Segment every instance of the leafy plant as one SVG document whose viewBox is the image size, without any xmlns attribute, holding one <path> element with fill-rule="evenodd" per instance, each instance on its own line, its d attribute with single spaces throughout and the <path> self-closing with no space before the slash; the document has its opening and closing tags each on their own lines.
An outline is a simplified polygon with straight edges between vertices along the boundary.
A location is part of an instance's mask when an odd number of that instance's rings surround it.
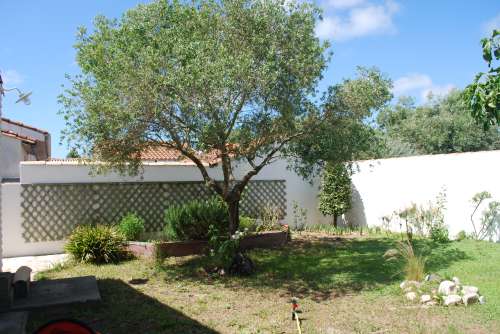
<svg viewBox="0 0 500 334">
<path fill-rule="evenodd" d="M 462 231 L 459 231 L 456 237 L 457 242 L 458 241 L 462 241 L 468 238 L 468 237 L 465 231 L 461 230 Z"/>
<path fill-rule="evenodd" d="M 482 123 L 486 130 L 491 126 L 496 124 L 500 125 L 500 68 L 499 64 L 500 58 L 500 30 L 494 29 L 490 38 L 485 38 L 481 40 L 483 58 L 488 66 L 488 73 L 481 72 L 476 75 L 473 83 L 466 87 L 464 94 L 464 99 L 471 109 L 473 117 L 478 121 Z"/>
<path fill-rule="evenodd" d="M 227 208 L 226 204 L 217 198 L 215 197 L 205 201 L 199 200 L 194 200 L 181 205 L 168 207 L 165 211 L 165 221 L 164 234 L 167 239 L 174 240 L 208 240 L 209 227 L 212 225 L 221 233 L 227 233 L 228 229 L 228 221 Z"/>
<path fill-rule="evenodd" d="M 249 217 L 245 216 L 241 216 L 240 219 L 239 229 L 242 231 L 255 232 L 257 229 L 257 223 L 256 219 Z"/>
<path fill-rule="evenodd" d="M 486 209 L 482 213 L 479 224 L 476 224 L 474 217 L 477 211 L 481 204 L 488 200 L 492 198 L 491 193 L 484 191 L 473 195 L 472 201 L 474 208 L 470 218 L 473 227 L 473 231 L 472 236 L 475 240 L 483 240 L 491 236 L 497 232 L 497 229 L 500 229 L 500 202 L 496 201 L 490 201 Z"/>
<path fill-rule="evenodd" d="M 70 236 L 65 246 L 65 251 L 71 255 L 76 260 L 81 262 L 96 263 L 96 264 L 117 262 L 125 256 L 124 246 L 125 240 L 122 234 L 113 226 L 99 225 L 93 226 L 87 225 L 77 226 Z"/>
<path fill-rule="evenodd" d="M 144 220 L 138 216 L 134 213 L 129 213 L 123 217 L 118 226 L 118 229 L 123 235 L 127 240 L 138 240 L 140 236 L 145 230 L 144 225 Z"/>
<path fill-rule="evenodd" d="M 262 209 L 261 214 L 261 218 L 257 227 L 257 232 L 269 231 L 280 230 L 281 228 L 279 221 L 282 215 L 281 211 L 278 207 L 268 204 Z"/>
<path fill-rule="evenodd" d="M 293 225 L 295 230 L 300 231 L 304 230 L 305 227 L 307 222 L 307 209 L 303 208 L 300 207 L 296 201 L 293 201 Z"/>
<path fill-rule="evenodd" d="M 351 206 L 351 182 L 350 173 L 345 164 L 339 163 L 335 164 L 327 164 L 322 176 L 322 180 L 319 198 L 319 210 L 322 214 L 333 216 L 333 225 L 337 227 L 337 217 L 345 213 Z"/>
<path fill-rule="evenodd" d="M 240 240 L 244 237 L 245 233 L 238 231 L 229 238 L 225 233 L 221 234 L 219 230 L 215 226 L 211 225 L 209 228 L 208 236 L 209 234 L 208 243 L 210 254 L 216 267 L 223 268 L 226 270 L 228 270 L 232 263 L 235 256 L 238 252 L 240 247 Z"/>
</svg>

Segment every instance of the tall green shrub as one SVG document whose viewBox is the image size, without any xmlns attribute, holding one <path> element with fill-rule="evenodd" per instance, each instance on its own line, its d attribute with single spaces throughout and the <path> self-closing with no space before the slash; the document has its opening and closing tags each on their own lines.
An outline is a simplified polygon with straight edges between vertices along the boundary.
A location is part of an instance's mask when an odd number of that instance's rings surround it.
<svg viewBox="0 0 500 334">
<path fill-rule="evenodd" d="M 119 225 L 118 224 L 118 229 L 127 240 L 138 240 L 141 234 L 145 229 L 144 224 L 144 220 L 140 217 L 133 213 L 129 213 L 123 217 Z"/>
<path fill-rule="evenodd" d="M 205 201 L 199 200 L 194 200 L 178 206 L 172 206 L 166 209 L 164 220 L 165 222 L 164 233 L 167 239 L 180 240 L 207 240 L 210 225 L 214 225 L 220 233 L 228 233 L 228 209 L 226 204 L 215 197 Z"/>
<path fill-rule="evenodd" d="M 349 210 L 351 206 L 351 183 L 350 172 L 345 164 L 340 163 L 338 164 L 327 164 L 322 177 L 321 189 L 319 196 L 319 209 L 322 214 L 333 216 L 333 225 L 337 227 L 337 217 L 343 214 Z"/>
</svg>

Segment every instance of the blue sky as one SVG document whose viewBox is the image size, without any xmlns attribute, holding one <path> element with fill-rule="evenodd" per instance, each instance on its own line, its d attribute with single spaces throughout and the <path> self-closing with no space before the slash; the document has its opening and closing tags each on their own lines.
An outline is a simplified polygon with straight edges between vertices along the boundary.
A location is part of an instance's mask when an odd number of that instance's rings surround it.
<svg viewBox="0 0 500 334">
<path fill-rule="evenodd" d="M 477 72 L 485 69 L 481 56 L 479 41 L 491 28 L 500 27 L 500 1 L 490 0 L 467 1 L 445 0 L 436 1 L 424 0 L 323 0 L 319 4 L 324 10 L 324 20 L 318 24 L 316 33 L 322 38 L 331 39 L 334 55 L 320 87 L 322 89 L 354 74 L 357 65 L 376 66 L 395 81 L 394 95 L 413 95 L 418 102 L 423 102 L 428 91 L 443 94 L 453 87 L 462 88 L 469 83 Z M 125 10 L 145 1 L 131 0 L 94 0 L 78 1 L 56 0 L 46 1 L 0 0 L 0 65 L 6 88 L 15 86 L 27 91 L 33 91 L 32 104 L 28 106 L 14 104 L 15 95 L 9 95 L 4 100 L 4 116 L 51 131 L 53 138 L 53 157 L 64 157 L 68 148 L 59 145 L 59 134 L 65 123 L 58 114 L 57 96 L 61 93 L 66 74 L 78 73 L 73 47 L 77 26 L 91 26 L 93 18 L 99 13 L 109 17 L 119 17 Z"/>
</svg>

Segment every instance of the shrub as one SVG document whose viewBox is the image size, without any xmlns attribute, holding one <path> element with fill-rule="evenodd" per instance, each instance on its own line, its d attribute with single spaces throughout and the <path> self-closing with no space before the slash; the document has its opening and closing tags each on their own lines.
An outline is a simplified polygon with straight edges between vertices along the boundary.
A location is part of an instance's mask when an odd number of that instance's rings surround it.
<svg viewBox="0 0 500 334">
<path fill-rule="evenodd" d="M 227 233 L 229 224 L 227 207 L 225 203 L 214 197 L 206 201 L 194 200 L 178 206 L 172 206 L 166 209 L 164 218 L 165 220 L 164 234 L 167 239 L 172 240 L 207 240 L 210 225 L 214 225 L 220 233 Z"/>
<path fill-rule="evenodd" d="M 130 213 L 123 217 L 119 225 L 118 224 L 118 229 L 127 240 L 138 240 L 140 236 L 144 231 L 144 222 L 142 218 L 133 213 Z"/>
<path fill-rule="evenodd" d="M 208 245 L 210 253 L 209 254 L 212 260 L 213 264 L 218 268 L 222 268 L 229 272 L 237 254 L 240 253 L 240 240 L 245 236 L 245 232 L 236 231 L 236 233 L 230 237 L 225 233 L 221 234 L 215 226 L 211 225 L 209 228 L 209 233 Z"/>
<path fill-rule="evenodd" d="M 474 210 L 470 217 L 473 228 L 473 231 L 471 235 L 473 239 L 478 240 L 483 240 L 487 238 L 491 239 L 493 235 L 495 235 L 497 230 L 500 229 L 500 202 L 491 200 L 493 198 L 489 192 L 484 191 L 474 195 L 472 202 L 474 206 Z M 487 208 L 483 209 L 482 215 L 479 222 L 476 227 L 475 219 L 474 219 L 476 212 L 481 205 L 487 201 L 489 201 Z"/>
<path fill-rule="evenodd" d="M 443 243 L 449 242 L 449 233 L 447 228 L 445 227 L 431 227 L 429 235 L 430 237 L 434 242 Z"/>
<path fill-rule="evenodd" d="M 115 227 L 102 225 L 91 226 L 87 225 L 83 225 L 77 227 L 71 234 L 64 250 L 71 255 L 76 260 L 82 262 L 97 263 L 95 264 L 116 262 L 123 258 L 125 253 L 124 248 L 125 240 L 122 235 Z"/>
<path fill-rule="evenodd" d="M 250 232 L 255 232 L 257 228 L 257 223 L 255 219 L 250 217 L 245 216 L 241 216 L 240 218 L 239 227 L 240 230 L 246 230 Z"/>
<path fill-rule="evenodd" d="M 458 241 L 461 241 L 467 239 L 467 235 L 465 231 L 461 230 L 462 231 L 459 231 L 456 237 L 457 242 Z"/>
<path fill-rule="evenodd" d="M 263 209 L 261 213 L 261 218 L 260 222 L 257 227 L 257 232 L 280 230 L 281 228 L 279 221 L 281 214 L 281 210 L 275 206 L 270 205 L 266 205 Z"/>
</svg>

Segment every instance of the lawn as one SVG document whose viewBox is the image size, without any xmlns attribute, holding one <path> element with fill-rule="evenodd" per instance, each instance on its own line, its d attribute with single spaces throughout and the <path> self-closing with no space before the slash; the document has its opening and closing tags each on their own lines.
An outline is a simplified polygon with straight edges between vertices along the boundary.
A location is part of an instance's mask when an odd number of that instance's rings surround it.
<svg viewBox="0 0 500 334">
<path fill-rule="evenodd" d="M 297 333 L 290 311 L 290 297 L 299 297 L 302 313 L 304 333 L 500 333 L 500 245 L 482 242 L 464 241 L 441 245 L 422 240 L 417 242 L 417 248 L 427 256 L 428 271 L 461 278 L 462 283 L 477 285 L 488 300 L 486 304 L 467 307 L 423 307 L 404 301 L 399 290 L 400 277 L 398 264 L 383 261 L 382 254 L 396 243 L 394 238 L 374 237 L 339 237 L 322 234 L 305 233 L 294 236 L 294 241 L 284 248 L 277 250 L 255 250 L 250 253 L 259 270 L 253 277 L 212 277 L 203 270 L 203 257 L 170 258 L 160 268 L 145 260 L 131 260 L 118 265 L 66 265 L 41 274 L 40 279 L 60 278 L 82 275 L 96 275 L 103 301 L 94 305 L 77 305 L 40 311 L 31 314 L 29 325 L 32 329 L 50 319 L 64 317 L 79 318 L 105 334 L 116 333 Z"/>
</svg>

